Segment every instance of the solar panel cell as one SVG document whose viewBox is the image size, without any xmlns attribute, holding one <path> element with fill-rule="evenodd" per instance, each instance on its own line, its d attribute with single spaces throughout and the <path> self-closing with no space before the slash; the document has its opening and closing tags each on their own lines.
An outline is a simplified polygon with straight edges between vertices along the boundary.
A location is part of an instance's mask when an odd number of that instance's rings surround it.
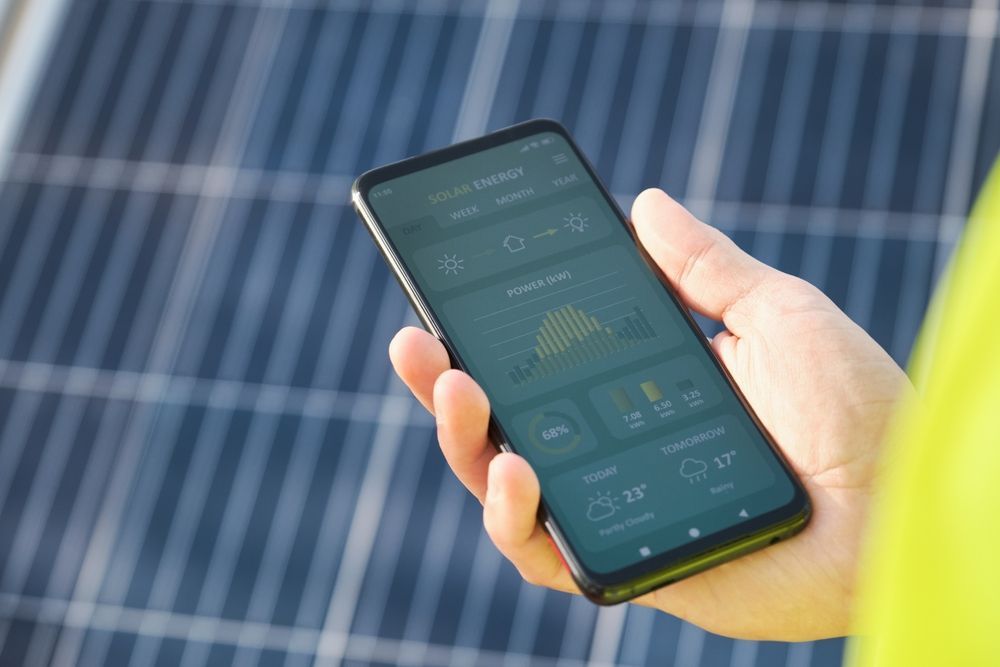
<svg viewBox="0 0 1000 667">
<path fill-rule="evenodd" d="M 433 439 L 433 423 L 391 377 L 384 349 L 394 330 L 414 318 L 347 203 L 351 178 L 369 167 L 533 116 L 550 115 L 569 124 L 624 206 L 642 186 L 665 186 L 756 255 L 823 288 L 901 361 L 906 359 L 938 271 L 961 230 L 963 213 L 1000 145 L 1000 64 L 996 2 L 964 0 L 794 3 L 780 0 L 657 3 L 398 0 L 382 3 L 297 0 L 94 0 L 69 4 L 0 189 L 0 665 L 609 664 L 835 665 L 841 660 L 841 640 L 795 645 L 730 641 L 643 608 L 597 610 L 587 602 L 528 586 L 496 552 L 481 529 L 481 509 L 446 469 Z"/>
</svg>

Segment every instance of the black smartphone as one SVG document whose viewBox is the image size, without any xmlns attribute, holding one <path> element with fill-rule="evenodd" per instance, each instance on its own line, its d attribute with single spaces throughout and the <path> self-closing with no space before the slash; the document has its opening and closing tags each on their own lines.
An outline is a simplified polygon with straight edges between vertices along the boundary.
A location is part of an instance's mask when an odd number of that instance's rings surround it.
<svg viewBox="0 0 1000 667">
<path fill-rule="evenodd" d="M 805 526 L 810 513 L 809 498 L 670 285 L 635 240 L 633 229 L 566 130 L 555 121 L 538 119 L 367 172 L 354 182 L 353 203 L 427 329 L 443 341 L 455 367 L 465 370 L 482 386 L 492 403 L 491 436 L 497 448 L 524 456 L 538 474 L 543 492 L 539 516 L 583 593 L 597 604 L 621 602 L 795 534 Z"/>
</svg>

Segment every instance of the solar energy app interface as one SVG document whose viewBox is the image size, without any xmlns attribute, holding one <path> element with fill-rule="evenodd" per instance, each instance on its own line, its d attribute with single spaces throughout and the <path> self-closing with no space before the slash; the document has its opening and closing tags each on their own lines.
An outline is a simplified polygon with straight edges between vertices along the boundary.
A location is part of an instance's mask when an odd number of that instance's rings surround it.
<svg viewBox="0 0 1000 667">
<path fill-rule="evenodd" d="M 559 134 L 546 132 L 381 183 L 369 192 L 369 202 L 466 366 L 488 394 L 493 410 L 518 453 L 526 457 L 538 473 L 548 506 L 590 570 L 606 573 L 789 503 L 794 489 L 768 447 L 656 277 L 643 262 L 630 237 L 567 142 Z"/>
</svg>

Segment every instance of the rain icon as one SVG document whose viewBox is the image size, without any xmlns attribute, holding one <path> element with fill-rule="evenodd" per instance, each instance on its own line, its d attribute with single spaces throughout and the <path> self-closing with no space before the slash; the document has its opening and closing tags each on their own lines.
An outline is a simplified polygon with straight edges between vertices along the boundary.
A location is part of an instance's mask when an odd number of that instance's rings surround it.
<svg viewBox="0 0 1000 667">
<path fill-rule="evenodd" d="M 705 480 L 707 477 L 707 464 L 701 460 L 689 458 L 685 458 L 682 462 L 679 472 L 681 476 L 688 479 L 692 485 L 696 482 Z"/>
</svg>

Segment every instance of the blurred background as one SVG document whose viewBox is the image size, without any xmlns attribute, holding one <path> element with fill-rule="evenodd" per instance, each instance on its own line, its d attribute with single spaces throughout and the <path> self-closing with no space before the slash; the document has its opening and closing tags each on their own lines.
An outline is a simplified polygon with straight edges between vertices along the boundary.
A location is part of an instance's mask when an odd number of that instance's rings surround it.
<svg viewBox="0 0 1000 667">
<path fill-rule="evenodd" d="M 481 510 L 446 470 L 434 440 L 433 423 L 393 379 L 385 356 L 388 338 L 413 315 L 348 203 L 349 184 L 364 169 L 539 115 L 565 122 L 625 208 L 639 189 L 659 184 L 763 260 L 816 283 L 903 363 L 974 194 L 1000 145 L 1000 59 L 997 0 L 794 2 L 790 0 L 587 1 L 435 0 L 0 0 L 0 665 L 494 665 L 833 666 L 842 658 L 841 640 L 791 645 L 724 640 L 658 612 L 622 606 L 599 610 L 586 601 L 524 585 L 480 531 Z"/>
</svg>

